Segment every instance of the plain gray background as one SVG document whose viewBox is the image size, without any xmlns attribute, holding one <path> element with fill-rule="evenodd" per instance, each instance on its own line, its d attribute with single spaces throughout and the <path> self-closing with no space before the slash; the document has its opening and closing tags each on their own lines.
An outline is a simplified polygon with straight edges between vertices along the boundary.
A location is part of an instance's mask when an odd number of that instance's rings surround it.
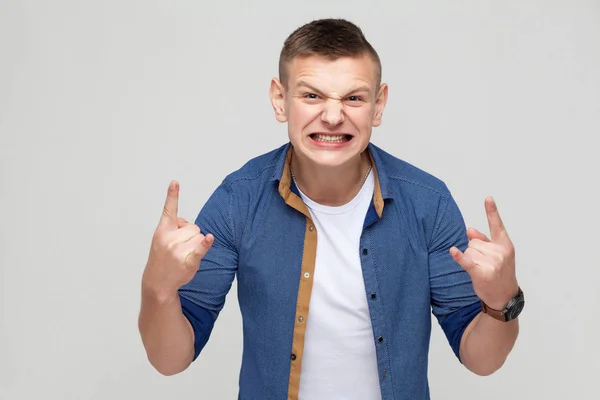
<svg viewBox="0 0 600 400">
<path fill-rule="evenodd" d="M 286 142 L 286 126 L 276 123 L 267 96 L 270 79 L 277 74 L 277 60 L 284 38 L 300 25 L 320 17 L 345 17 L 359 24 L 382 58 L 384 81 L 390 85 L 390 95 L 382 126 L 374 130 L 372 142 L 444 180 L 452 191 L 468 224 L 488 233 L 483 203 L 485 196 L 494 196 L 517 251 L 518 278 L 527 296 L 519 340 L 503 369 L 488 378 L 476 377 L 457 362 L 436 322 L 433 327 L 429 376 L 433 399 L 597 399 L 600 362 L 598 207 L 600 110 L 600 2 L 596 1 L 330 1 L 267 2 L 137 1 L 0 1 L 0 399 L 236 399 L 241 352 L 241 322 L 234 285 L 204 353 L 185 373 L 163 378 L 148 364 L 137 329 L 141 276 L 170 179 L 181 182 L 180 215 L 191 220 L 223 177 L 251 158 Z"/>
</svg>

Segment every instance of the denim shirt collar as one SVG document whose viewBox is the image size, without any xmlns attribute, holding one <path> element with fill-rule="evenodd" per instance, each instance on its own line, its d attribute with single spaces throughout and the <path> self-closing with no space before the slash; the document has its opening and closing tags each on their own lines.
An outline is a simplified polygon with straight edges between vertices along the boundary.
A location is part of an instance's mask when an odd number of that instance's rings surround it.
<svg viewBox="0 0 600 400">
<path fill-rule="evenodd" d="M 383 216 L 384 200 L 393 198 L 393 194 L 389 187 L 388 178 L 384 164 L 382 161 L 379 153 L 380 149 L 370 142 L 367 147 L 375 176 L 375 189 L 373 199 L 373 206 L 379 217 Z M 281 196 L 287 200 L 291 193 L 298 195 L 298 192 L 292 179 L 290 169 L 292 149 L 291 141 L 282 147 L 275 164 L 274 172 L 270 180 L 279 182 L 278 189 Z"/>
</svg>

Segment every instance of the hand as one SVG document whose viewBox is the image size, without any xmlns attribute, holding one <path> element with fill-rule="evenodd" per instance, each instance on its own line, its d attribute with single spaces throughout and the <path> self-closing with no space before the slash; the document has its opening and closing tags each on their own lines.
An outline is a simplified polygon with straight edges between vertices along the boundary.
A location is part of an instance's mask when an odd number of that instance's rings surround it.
<svg viewBox="0 0 600 400">
<path fill-rule="evenodd" d="M 450 248 L 450 253 L 456 262 L 460 264 L 469 274 L 472 280 L 475 292 L 480 299 L 485 302 L 487 306 L 497 310 L 503 310 L 512 298 L 518 294 L 518 285 L 515 270 L 515 250 L 499 214 L 495 201 L 491 197 L 485 199 L 485 206 L 489 225 L 491 240 L 484 234 L 473 228 L 466 230 L 469 241 L 468 247 L 463 254 L 457 247 Z"/>
<path fill-rule="evenodd" d="M 175 181 L 171 181 L 162 215 L 152 240 L 150 252 L 142 279 L 143 287 L 149 290 L 160 299 L 165 299 L 176 295 L 179 288 L 189 282 L 198 270 L 201 260 L 212 245 L 214 238 L 211 234 L 205 236 L 200 233 L 200 228 L 195 224 L 190 223 L 183 219 L 177 217 L 178 208 L 179 184 Z"/>
</svg>

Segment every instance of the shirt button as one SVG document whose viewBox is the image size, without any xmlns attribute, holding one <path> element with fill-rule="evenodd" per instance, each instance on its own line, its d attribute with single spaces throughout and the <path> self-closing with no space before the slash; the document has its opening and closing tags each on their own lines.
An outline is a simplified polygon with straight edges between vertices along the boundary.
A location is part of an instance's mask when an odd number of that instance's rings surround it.
<svg viewBox="0 0 600 400">
<path fill-rule="evenodd" d="M 309 272 L 305 272 L 304 274 L 304 278 L 309 278 L 310 277 L 310 273 Z"/>
<path fill-rule="evenodd" d="M 304 319 L 301 315 L 299 318 L 298 316 L 298 321 L 301 322 L 303 322 Z"/>
<path fill-rule="evenodd" d="M 362 253 L 363 255 L 367 255 L 368 253 L 368 249 L 364 248 L 363 247 Z"/>
<path fill-rule="evenodd" d="M 310 227 L 309 225 L 309 231 L 311 231 L 311 233 L 314 229 L 315 228 L 311 225 Z"/>
<path fill-rule="evenodd" d="M 379 336 L 377 340 L 378 340 L 379 343 L 382 343 L 384 339 L 382 336 Z"/>
<path fill-rule="evenodd" d="M 295 354 L 291 354 L 291 359 L 292 361 L 296 359 L 296 355 Z"/>
<path fill-rule="evenodd" d="M 376 293 L 372 293 L 371 295 L 371 299 L 375 300 L 376 298 Z"/>
<path fill-rule="evenodd" d="M 385 378 L 387 374 L 387 370 L 385 368 L 382 372 L 382 377 Z"/>
</svg>

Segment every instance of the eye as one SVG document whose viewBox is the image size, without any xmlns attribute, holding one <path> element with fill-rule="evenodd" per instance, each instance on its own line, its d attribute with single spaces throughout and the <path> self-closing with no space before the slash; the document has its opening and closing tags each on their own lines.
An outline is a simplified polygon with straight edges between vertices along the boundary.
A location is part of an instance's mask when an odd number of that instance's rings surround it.
<svg viewBox="0 0 600 400">
<path fill-rule="evenodd" d="M 304 96 L 305 98 L 310 99 L 318 99 L 318 96 L 316 94 L 312 93 L 305 93 Z"/>
<path fill-rule="evenodd" d="M 348 99 L 349 101 L 354 102 L 361 101 L 363 100 L 362 97 L 354 95 L 353 96 L 349 96 Z"/>
</svg>

